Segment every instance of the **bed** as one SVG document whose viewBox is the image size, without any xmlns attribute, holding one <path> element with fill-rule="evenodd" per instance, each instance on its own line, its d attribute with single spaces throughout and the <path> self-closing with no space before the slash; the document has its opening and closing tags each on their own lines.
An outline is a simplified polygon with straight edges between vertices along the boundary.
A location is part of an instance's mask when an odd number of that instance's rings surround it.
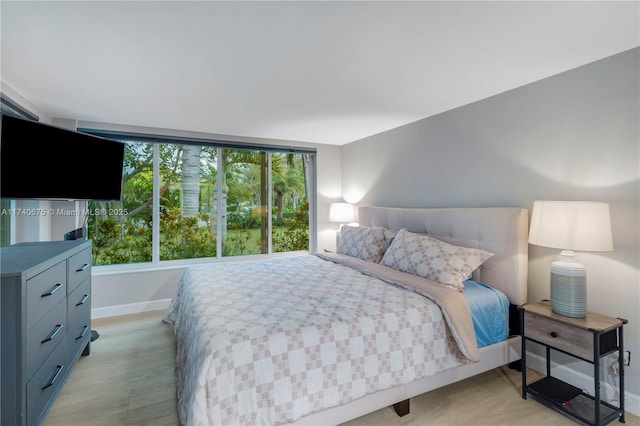
<svg viewBox="0 0 640 426">
<path fill-rule="evenodd" d="M 508 311 L 526 302 L 527 248 L 527 209 L 506 207 L 484 208 L 398 208 L 362 206 L 358 210 L 358 227 L 344 227 L 335 253 L 310 253 L 297 256 L 195 265 L 185 271 L 163 321 L 173 324 L 177 341 L 176 378 L 179 418 L 184 426 L 240 424 L 253 425 L 297 424 L 316 425 L 339 424 L 387 406 L 393 406 L 401 416 L 409 411 L 409 398 L 520 359 L 520 336 L 508 330 Z M 486 294 L 486 290 L 498 296 L 498 306 L 505 311 L 506 330 L 487 330 L 477 323 L 471 293 Z"/>
</svg>

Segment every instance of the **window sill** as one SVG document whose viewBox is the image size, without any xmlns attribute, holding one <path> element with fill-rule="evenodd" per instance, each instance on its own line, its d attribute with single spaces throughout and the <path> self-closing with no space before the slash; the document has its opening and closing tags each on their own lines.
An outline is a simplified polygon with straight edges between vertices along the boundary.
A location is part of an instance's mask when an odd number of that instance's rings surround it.
<svg viewBox="0 0 640 426">
<path fill-rule="evenodd" d="M 92 277 L 123 274 L 153 272 L 166 270 L 185 269 L 190 266 L 200 264 L 224 262 L 240 262 L 244 261 L 298 256 L 308 254 L 308 251 L 295 251 L 293 252 L 236 256 L 217 258 L 204 258 L 153 262 L 148 262 L 131 264 L 111 265 L 93 266 L 92 271 Z"/>
</svg>

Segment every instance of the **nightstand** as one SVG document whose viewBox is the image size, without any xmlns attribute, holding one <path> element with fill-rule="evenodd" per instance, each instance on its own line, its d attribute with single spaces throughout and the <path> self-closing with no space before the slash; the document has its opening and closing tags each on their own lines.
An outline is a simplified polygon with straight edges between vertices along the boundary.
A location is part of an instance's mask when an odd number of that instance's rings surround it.
<svg viewBox="0 0 640 426">
<path fill-rule="evenodd" d="M 628 322 L 623 319 L 610 317 L 588 312 L 584 318 L 572 318 L 553 313 L 548 300 L 533 304 L 526 304 L 519 307 L 522 336 L 522 398 L 526 399 L 528 394 L 543 404 L 561 411 L 589 425 L 605 425 L 617 418 L 620 422 L 624 422 L 624 376 L 623 353 L 623 325 Z M 589 395 L 579 388 L 556 378 L 551 375 L 551 360 L 552 350 L 567 354 L 593 365 L 594 395 Z M 617 406 L 601 399 L 600 390 L 600 371 L 601 359 L 610 354 L 618 352 L 619 372 L 619 397 Z M 527 385 L 526 372 L 526 350 L 527 342 L 534 342 L 546 348 L 546 376 L 535 382 Z"/>
</svg>

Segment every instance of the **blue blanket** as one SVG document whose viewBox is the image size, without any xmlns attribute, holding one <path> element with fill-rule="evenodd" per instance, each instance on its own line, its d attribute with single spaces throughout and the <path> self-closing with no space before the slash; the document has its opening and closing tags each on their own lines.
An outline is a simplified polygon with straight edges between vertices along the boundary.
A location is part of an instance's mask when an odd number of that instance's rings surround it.
<svg viewBox="0 0 640 426">
<path fill-rule="evenodd" d="M 477 342 L 479 348 L 504 340 L 508 337 L 509 329 L 509 301 L 504 293 L 483 283 L 471 280 L 464 281 L 464 288 L 463 292 L 471 310 L 474 328 L 476 336 Z"/>
</svg>

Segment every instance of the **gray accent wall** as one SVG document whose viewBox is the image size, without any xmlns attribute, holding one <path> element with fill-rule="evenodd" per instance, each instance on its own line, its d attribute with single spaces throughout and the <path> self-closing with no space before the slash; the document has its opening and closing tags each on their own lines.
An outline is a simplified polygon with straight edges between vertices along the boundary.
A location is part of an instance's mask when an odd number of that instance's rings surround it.
<svg viewBox="0 0 640 426">
<path fill-rule="evenodd" d="M 627 390 L 636 398 L 631 402 L 636 404 L 640 393 L 640 362 L 633 362 L 640 354 L 640 230 L 639 226 L 640 172 L 640 47 L 621 53 L 516 89 L 349 144 L 342 146 L 342 191 L 346 200 L 362 205 L 433 207 L 515 206 L 528 208 L 530 213 L 534 200 L 586 200 L 610 202 L 615 251 L 604 253 L 578 253 L 577 258 L 586 266 L 588 281 L 588 310 L 627 319 L 624 344 L 632 353 L 632 362 L 627 371 Z M 559 251 L 529 245 L 529 303 L 549 297 L 549 266 Z M 561 369 L 590 373 L 569 359 Z"/>
</svg>

